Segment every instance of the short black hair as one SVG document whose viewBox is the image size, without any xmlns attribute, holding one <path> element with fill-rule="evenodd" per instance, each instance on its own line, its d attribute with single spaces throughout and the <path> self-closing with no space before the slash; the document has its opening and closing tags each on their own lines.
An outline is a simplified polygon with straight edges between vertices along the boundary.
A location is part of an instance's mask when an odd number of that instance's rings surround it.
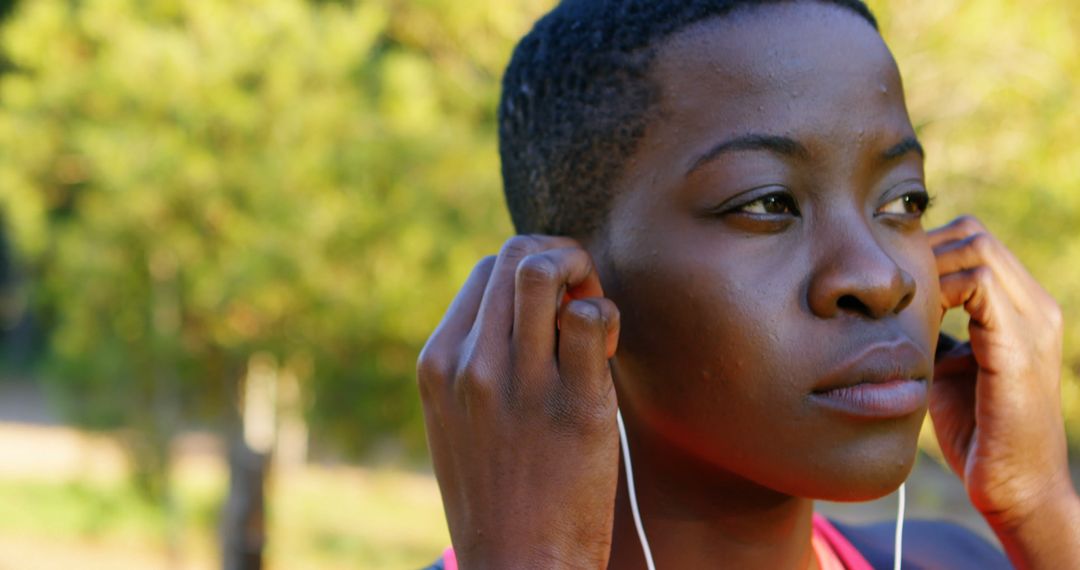
<svg viewBox="0 0 1080 570">
<path fill-rule="evenodd" d="M 612 188 L 625 160 L 632 154 L 648 123 L 650 111 L 659 98 L 658 88 L 648 77 L 659 43 L 670 35 L 708 18 L 725 16 L 737 9 L 799 0 L 565 0 L 536 23 L 515 49 L 504 76 L 498 114 L 500 154 L 506 201 L 517 232 L 587 237 L 604 223 L 612 196 Z M 850 9 L 878 29 L 876 19 L 861 0 L 813 0 Z"/>
</svg>

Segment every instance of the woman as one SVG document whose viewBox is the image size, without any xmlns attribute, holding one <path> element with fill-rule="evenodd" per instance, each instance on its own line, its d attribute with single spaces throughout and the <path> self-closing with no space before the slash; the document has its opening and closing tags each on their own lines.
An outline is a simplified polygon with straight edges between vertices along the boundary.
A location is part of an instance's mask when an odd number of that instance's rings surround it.
<svg viewBox="0 0 1080 570">
<path fill-rule="evenodd" d="M 943 451 L 1016 567 L 1080 568 L 1080 504 L 1069 477 L 1060 407 L 1061 315 L 1055 303 L 981 223 L 968 217 L 927 233 L 920 222 L 929 201 L 923 174 L 923 152 L 907 114 L 897 67 L 863 4 L 849 0 L 776 2 L 718 1 L 573 0 L 562 3 L 521 41 L 506 73 L 500 110 L 500 145 L 508 205 L 519 233 L 497 256 L 480 262 L 424 349 L 417 366 L 429 440 L 454 546 L 443 562 L 469 568 L 587 567 L 592 568 L 859 568 L 877 547 L 871 534 L 838 530 L 813 513 L 813 499 L 856 501 L 877 498 L 898 489 L 911 470 L 924 413 L 929 409 Z M 987 568 L 1005 560 L 971 534 L 941 524 L 907 535 L 904 563 Z M 961 307 L 971 316 L 971 340 L 934 355 L 944 311 Z M 619 410 L 635 485 L 619 467 Z"/>
</svg>

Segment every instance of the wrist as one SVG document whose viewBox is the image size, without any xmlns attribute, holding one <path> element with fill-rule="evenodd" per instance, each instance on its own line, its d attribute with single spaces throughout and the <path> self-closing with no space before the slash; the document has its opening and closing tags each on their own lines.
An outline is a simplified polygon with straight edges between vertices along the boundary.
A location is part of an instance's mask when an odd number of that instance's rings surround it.
<svg viewBox="0 0 1080 570">
<path fill-rule="evenodd" d="M 589 557 L 574 553 L 566 553 L 552 550 L 538 549 L 505 551 L 484 556 L 475 561 L 470 560 L 462 561 L 459 557 L 459 568 L 466 569 L 487 569 L 498 570 L 510 568 L 526 570 L 544 570 L 554 568 L 580 570 L 594 570 L 606 568 L 606 560 L 596 560 Z"/>
<path fill-rule="evenodd" d="M 1038 500 L 1024 505 L 1015 511 L 983 514 L 987 521 L 998 537 L 1014 566 L 1020 569 L 1031 569 L 1080 567 L 1080 499 L 1070 481 L 1066 484 L 1058 483 L 1038 494 Z"/>
<path fill-rule="evenodd" d="M 517 541 L 510 541 L 500 547 L 483 549 L 471 552 L 457 552 L 458 566 L 464 570 L 504 569 L 509 568 L 528 570 L 555 568 L 581 570 L 593 570 L 606 568 L 610 549 L 610 544 L 605 548 L 589 548 L 585 546 L 558 545 L 547 543 L 541 544 L 526 539 Z"/>
<path fill-rule="evenodd" d="M 995 510 L 981 511 L 982 516 L 996 533 L 1012 533 L 1041 520 L 1066 518 L 1080 516 L 1080 500 L 1066 469 L 1063 476 L 1057 476 L 1041 485 L 1028 489 L 1023 495 L 1023 499 L 1008 507 Z"/>
</svg>

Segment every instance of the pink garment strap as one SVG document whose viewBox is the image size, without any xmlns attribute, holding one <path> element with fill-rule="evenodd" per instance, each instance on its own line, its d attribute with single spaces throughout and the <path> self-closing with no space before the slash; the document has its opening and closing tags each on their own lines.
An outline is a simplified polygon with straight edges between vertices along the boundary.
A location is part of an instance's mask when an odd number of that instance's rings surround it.
<svg viewBox="0 0 1080 570">
<path fill-rule="evenodd" d="M 811 544 L 813 552 L 818 563 L 818 570 L 846 570 L 843 564 L 831 547 L 818 533 L 814 532 L 811 538 Z"/>
<path fill-rule="evenodd" d="M 455 552 L 451 546 L 446 548 L 443 553 L 442 558 L 445 570 L 458 570 Z"/>
<path fill-rule="evenodd" d="M 813 516 L 812 545 L 821 570 L 874 570 L 865 559 L 827 519 L 815 513 Z M 456 556 L 452 547 L 447 547 L 444 551 L 442 557 L 445 570 L 458 570 Z"/>
<path fill-rule="evenodd" d="M 827 560 L 823 560 L 822 552 L 819 548 L 819 542 L 834 555 L 834 559 L 841 564 L 840 570 L 874 570 L 868 562 L 846 538 L 825 518 L 815 513 L 813 517 L 813 544 L 822 570 L 832 570 L 833 566 L 826 566 L 826 562 L 835 563 Z"/>
</svg>

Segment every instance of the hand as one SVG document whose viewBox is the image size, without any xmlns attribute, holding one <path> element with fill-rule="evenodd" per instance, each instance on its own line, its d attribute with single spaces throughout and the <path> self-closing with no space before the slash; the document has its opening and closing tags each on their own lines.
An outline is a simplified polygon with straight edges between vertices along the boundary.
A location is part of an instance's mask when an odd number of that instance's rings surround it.
<svg viewBox="0 0 1080 570">
<path fill-rule="evenodd" d="M 1060 370 L 1062 358 L 1062 316 L 1059 307 L 1013 255 L 974 218 L 963 217 L 929 233 L 939 272 L 943 312 L 961 305 L 970 316 L 970 341 L 939 355 L 928 408 L 945 458 L 963 481 L 972 503 L 997 530 L 1015 528 L 1025 523 L 1046 505 L 1063 499 L 1077 503 L 1069 475 L 1060 397 Z"/>
<path fill-rule="evenodd" d="M 610 551 L 618 462 L 617 403 L 608 360 L 614 354 L 619 324 L 617 308 L 604 296 L 589 254 L 571 239 L 540 236 L 517 236 L 508 241 L 496 259 L 488 258 L 478 264 L 424 348 L 418 362 L 418 378 L 430 448 L 455 551 L 462 568 L 606 567 Z"/>
</svg>

